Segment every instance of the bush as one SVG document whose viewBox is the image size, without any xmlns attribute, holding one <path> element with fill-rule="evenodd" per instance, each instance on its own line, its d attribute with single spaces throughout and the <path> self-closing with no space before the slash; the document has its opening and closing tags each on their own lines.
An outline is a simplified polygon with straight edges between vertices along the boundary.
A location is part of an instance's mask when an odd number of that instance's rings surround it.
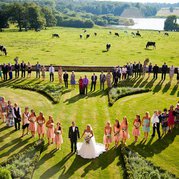
<svg viewBox="0 0 179 179">
<path fill-rule="evenodd" d="M 152 90 L 144 88 L 140 88 L 124 87 L 120 87 L 118 88 L 113 88 L 109 91 L 108 95 L 109 99 L 109 105 L 111 106 L 120 98 L 131 95 L 136 94 L 138 94 L 148 92 Z"/>
<path fill-rule="evenodd" d="M 12 179 L 11 174 L 11 173 L 8 169 L 4 168 L 0 168 L 0 179 Z"/>
</svg>

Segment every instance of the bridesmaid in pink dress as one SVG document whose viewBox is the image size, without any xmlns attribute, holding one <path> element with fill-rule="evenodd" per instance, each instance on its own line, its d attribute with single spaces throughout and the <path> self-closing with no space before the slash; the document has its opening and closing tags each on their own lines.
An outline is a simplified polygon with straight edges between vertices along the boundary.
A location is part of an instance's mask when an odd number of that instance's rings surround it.
<svg viewBox="0 0 179 179">
<path fill-rule="evenodd" d="M 39 140 L 40 139 L 42 135 L 42 138 L 44 138 L 45 130 L 45 119 L 42 112 L 40 112 L 38 117 L 36 119 L 38 126 L 37 127 L 37 131 L 39 136 Z"/>
<path fill-rule="evenodd" d="M 54 130 L 54 122 L 52 116 L 49 116 L 49 119 L 46 124 L 47 129 L 47 133 L 48 143 L 49 145 L 54 142 L 55 135 Z M 52 139 L 52 143 L 51 141 Z"/>
<path fill-rule="evenodd" d="M 107 122 L 105 127 L 104 130 L 104 139 L 105 149 L 106 151 L 109 150 L 109 146 L 111 142 L 112 144 L 112 128 L 110 122 Z"/>
<path fill-rule="evenodd" d="M 126 140 L 129 138 L 128 127 L 127 117 L 125 116 L 123 119 L 122 123 L 121 121 L 120 132 L 120 136 L 122 140 L 123 144 L 126 144 Z"/>
<path fill-rule="evenodd" d="M 117 148 L 119 144 L 120 138 L 120 125 L 119 120 L 116 119 L 115 122 L 113 130 L 114 134 L 114 139 L 116 149 Z"/>
<path fill-rule="evenodd" d="M 174 113 L 174 106 L 172 105 L 171 104 L 170 109 L 168 114 L 169 116 L 168 115 L 168 120 L 169 132 L 171 132 L 174 127 L 175 120 L 174 122 L 175 118 Z"/>
<path fill-rule="evenodd" d="M 61 151 L 61 144 L 63 143 L 62 132 L 62 128 L 60 122 L 59 123 L 58 121 L 57 126 L 55 129 L 55 139 L 56 149 L 59 150 L 60 149 Z"/>
<path fill-rule="evenodd" d="M 133 122 L 133 127 L 134 125 L 133 130 L 133 135 L 135 138 L 135 142 L 137 142 L 138 138 L 138 137 L 140 134 L 140 130 L 139 129 L 141 125 L 140 115 L 136 115 L 136 118 Z"/>
<path fill-rule="evenodd" d="M 37 129 L 36 118 L 36 116 L 34 110 L 31 110 L 31 113 L 29 117 L 29 123 L 30 121 L 29 127 L 29 131 L 31 131 L 32 138 L 33 137 L 35 137 L 35 133 Z"/>
</svg>

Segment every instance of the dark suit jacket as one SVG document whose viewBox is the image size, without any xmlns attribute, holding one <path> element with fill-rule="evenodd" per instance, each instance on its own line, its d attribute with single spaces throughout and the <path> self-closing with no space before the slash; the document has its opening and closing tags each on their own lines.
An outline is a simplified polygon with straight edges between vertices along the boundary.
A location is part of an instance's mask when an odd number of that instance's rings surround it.
<svg viewBox="0 0 179 179">
<path fill-rule="evenodd" d="M 97 78 L 96 74 L 94 77 L 93 74 L 91 78 L 92 82 L 96 82 Z"/>
<path fill-rule="evenodd" d="M 78 138 L 80 138 L 79 130 L 77 126 L 75 126 L 75 130 L 73 133 L 73 128 L 72 127 L 73 126 L 69 127 L 69 136 L 67 137 L 69 137 L 71 141 L 77 141 Z"/>
<path fill-rule="evenodd" d="M 68 74 L 67 73 L 65 74 L 64 72 L 63 77 L 64 81 L 68 81 Z"/>
</svg>

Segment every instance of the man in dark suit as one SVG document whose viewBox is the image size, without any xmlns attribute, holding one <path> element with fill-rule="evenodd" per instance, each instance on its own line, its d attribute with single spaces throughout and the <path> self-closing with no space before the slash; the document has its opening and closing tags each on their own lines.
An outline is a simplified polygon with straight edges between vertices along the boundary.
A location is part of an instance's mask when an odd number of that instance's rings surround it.
<svg viewBox="0 0 179 179">
<path fill-rule="evenodd" d="M 156 63 L 155 66 L 153 68 L 153 79 L 157 79 L 158 78 L 158 74 L 159 68 Z"/>
<path fill-rule="evenodd" d="M 3 78 L 5 82 L 7 79 L 8 67 L 5 63 L 4 65 L 3 63 L 2 68 Z"/>
<path fill-rule="evenodd" d="M 76 126 L 74 121 L 73 120 L 72 125 L 73 126 L 69 127 L 69 136 L 68 136 L 70 140 L 71 144 L 71 152 L 74 152 L 72 151 L 76 152 L 77 150 L 77 139 L 81 138 L 80 137 L 79 130 L 77 126 Z"/>
<path fill-rule="evenodd" d="M 64 74 L 63 73 L 63 77 L 64 83 L 66 88 L 68 88 L 68 74 L 66 70 Z"/>
<path fill-rule="evenodd" d="M 25 78 L 26 65 L 24 62 L 25 61 L 22 61 L 21 66 L 21 77 L 24 77 Z"/>
<path fill-rule="evenodd" d="M 16 102 L 13 109 L 13 113 L 15 124 L 15 128 L 16 132 L 18 130 L 20 130 L 21 115 L 21 110 L 18 106 Z"/>
<path fill-rule="evenodd" d="M 166 75 L 168 67 L 165 62 L 162 66 L 161 70 L 162 74 L 161 80 L 165 80 L 166 79 Z"/>
<path fill-rule="evenodd" d="M 18 78 L 19 76 L 20 66 L 17 60 L 14 66 L 15 74 L 15 78 Z"/>
<path fill-rule="evenodd" d="M 105 73 L 104 75 L 103 70 L 100 75 L 100 90 L 104 90 L 104 85 L 106 78 Z"/>
<path fill-rule="evenodd" d="M 97 76 L 95 74 L 94 72 L 91 78 L 91 92 L 94 87 L 94 92 L 96 87 Z"/>
</svg>

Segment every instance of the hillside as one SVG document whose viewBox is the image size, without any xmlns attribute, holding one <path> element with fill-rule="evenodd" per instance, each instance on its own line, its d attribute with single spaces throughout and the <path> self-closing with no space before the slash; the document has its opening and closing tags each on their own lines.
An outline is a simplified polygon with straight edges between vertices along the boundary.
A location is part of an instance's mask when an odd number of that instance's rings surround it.
<svg viewBox="0 0 179 179">
<path fill-rule="evenodd" d="M 163 8 L 158 11 L 156 15 L 157 16 L 164 16 L 175 15 L 179 17 L 179 7 L 176 8 L 174 8 L 171 12 L 170 8 Z"/>
</svg>

